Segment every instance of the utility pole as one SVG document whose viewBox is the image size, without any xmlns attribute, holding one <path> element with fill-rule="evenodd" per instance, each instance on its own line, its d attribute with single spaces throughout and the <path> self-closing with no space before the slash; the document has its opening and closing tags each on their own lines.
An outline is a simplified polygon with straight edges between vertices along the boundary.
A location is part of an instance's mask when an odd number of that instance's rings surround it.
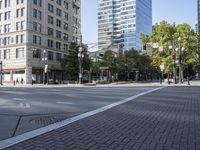
<svg viewBox="0 0 200 150">
<path fill-rule="evenodd" d="M 80 44 L 78 56 L 79 58 L 79 84 L 83 83 L 82 82 L 83 66 L 82 68 L 83 51 L 82 44 L 82 35 L 81 33 L 80 40 Z"/>
<path fill-rule="evenodd" d="M 172 50 L 173 56 L 172 54 L 173 60 L 173 83 L 176 84 L 176 50 L 174 42 L 174 41 L 173 39 Z"/>
<path fill-rule="evenodd" d="M 183 83 L 182 82 L 182 64 L 181 60 L 182 62 L 181 48 L 181 37 L 178 38 L 179 44 L 179 84 Z"/>
<path fill-rule="evenodd" d="M 125 50 L 125 76 L 127 82 L 128 80 L 128 65 L 127 54 L 127 50 Z"/>
<path fill-rule="evenodd" d="M 3 64 L 1 60 L 0 62 L 0 66 L 1 64 L 0 69 L 0 74 L 1 72 L 0 81 L 0 85 L 3 85 L 2 81 L 3 82 L 2 80 L 4 79 L 2 78 L 3 70 L 2 71 Z"/>
</svg>

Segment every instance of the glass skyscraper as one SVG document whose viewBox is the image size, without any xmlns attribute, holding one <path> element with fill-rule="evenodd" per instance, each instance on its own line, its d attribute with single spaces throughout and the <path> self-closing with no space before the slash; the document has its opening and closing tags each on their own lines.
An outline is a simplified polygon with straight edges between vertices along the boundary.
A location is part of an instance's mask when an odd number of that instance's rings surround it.
<svg viewBox="0 0 200 150">
<path fill-rule="evenodd" d="M 140 33 L 142 32 L 146 35 L 150 35 L 152 31 L 152 0 L 98 0 L 98 42 L 99 44 L 98 49 L 101 50 L 111 45 L 123 46 L 125 50 L 129 50 L 133 48 L 137 50 L 141 50 L 142 48 L 142 43 L 140 39 Z"/>
</svg>

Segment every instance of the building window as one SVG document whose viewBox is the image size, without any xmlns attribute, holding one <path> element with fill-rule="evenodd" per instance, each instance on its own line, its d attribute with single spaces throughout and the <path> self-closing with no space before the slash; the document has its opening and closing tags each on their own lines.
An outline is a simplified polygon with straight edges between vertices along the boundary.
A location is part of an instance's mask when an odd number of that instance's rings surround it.
<svg viewBox="0 0 200 150">
<path fill-rule="evenodd" d="M 61 2 L 63 1 L 60 0 L 56 0 L 56 3 L 61 6 L 63 4 Z"/>
<path fill-rule="evenodd" d="M 68 41 L 68 34 L 64 33 L 63 35 L 63 39 L 66 41 Z"/>
<path fill-rule="evenodd" d="M 33 0 L 33 4 L 34 4 L 41 7 L 42 5 L 42 0 Z"/>
<path fill-rule="evenodd" d="M 56 42 L 56 48 L 60 50 L 61 48 L 61 43 L 60 42 Z"/>
<path fill-rule="evenodd" d="M 24 43 L 24 34 L 20 34 L 22 35 L 16 35 L 16 44 L 20 43 Z"/>
<path fill-rule="evenodd" d="M 42 20 L 42 12 L 36 9 L 33 9 L 33 17 L 37 19 Z"/>
<path fill-rule="evenodd" d="M 54 53 L 50 51 L 48 51 L 48 60 L 53 60 L 53 57 Z"/>
<path fill-rule="evenodd" d="M 39 58 L 40 60 L 41 56 L 41 49 L 36 49 L 34 50 L 33 51 L 33 58 Z"/>
<path fill-rule="evenodd" d="M 57 29 L 56 34 L 56 38 L 57 38 L 61 39 L 62 35 L 61 37 L 61 31 L 58 31 Z"/>
<path fill-rule="evenodd" d="M 4 49 L 4 59 L 10 59 L 10 49 L 6 49 L 5 51 Z"/>
<path fill-rule="evenodd" d="M 25 16 L 24 15 L 24 8 L 21 8 L 21 17 Z"/>
<path fill-rule="evenodd" d="M 61 9 L 57 8 L 56 9 L 56 15 L 60 16 L 61 17 L 62 16 L 62 12 Z"/>
<path fill-rule="evenodd" d="M 53 48 L 53 40 L 48 39 L 48 47 Z"/>
<path fill-rule="evenodd" d="M 48 4 L 48 11 L 53 13 L 54 11 L 54 6 L 50 4 Z"/>
<path fill-rule="evenodd" d="M 64 6 L 66 10 L 68 10 L 68 6 L 69 6 L 68 2 L 64 1 Z"/>
<path fill-rule="evenodd" d="M 0 1 L 0 10 L 2 7 L 2 1 Z"/>
<path fill-rule="evenodd" d="M 60 53 L 56 53 L 56 61 L 61 61 L 61 54 Z"/>
<path fill-rule="evenodd" d="M 42 32 L 42 25 L 40 23 L 34 22 L 33 23 L 33 30 L 35 31 Z"/>
<path fill-rule="evenodd" d="M 4 37 L 3 42 L 4 45 L 9 45 L 10 43 L 10 37 Z"/>
<path fill-rule="evenodd" d="M 5 8 L 10 7 L 10 0 L 5 0 Z"/>
<path fill-rule="evenodd" d="M 68 51 L 66 50 L 68 50 L 68 45 L 66 44 L 64 44 L 64 50 Z"/>
<path fill-rule="evenodd" d="M 48 35 L 53 36 L 54 34 L 54 29 L 53 28 L 49 28 L 48 26 Z"/>
<path fill-rule="evenodd" d="M 61 20 L 57 19 L 56 20 L 56 25 L 57 27 L 61 27 Z"/>
<path fill-rule="evenodd" d="M 67 12 L 64 12 L 64 16 L 65 20 L 67 20 L 68 22 L 69 16 Z"/>
<path fill-rule="evenodd" d="M 21 30 L 24 30 L 25 26 L 24 28 L 25 24 L 25 21 L 21 21 Z"/>
<path fill-rule="evenodd" d="M 67 32 L 68 28 L 68 24 L 66 23 L 64 23 L 63 27 Z"/>
<path fill-rule="evenodd" d="M 16 31 L 20 30 L 20 22 L 16 22 Z"/>
<path fill-rule="evenodd" d="M 37 42 L 37 36 L 35 35 L 33 35 L 33 43 L 36 44 Z"/>
<path fill-rule="evenodd" d="M 48 23 L 53 25 L 54 20 L 52 16 L 48 16 Z"/>
<path fill-rule="evenodd" d="M 10 13 L 12 12 L 8 11 L 4 13 L 4 20 L 9 20 L 10 18 Z"/>
<path fill-rule="evenodd" d="M 5 24 L 4 27 L 4 33 L 6 33 L 10 32 L 10 24 Z"/>
<path fill-rule="evenodd" d="M 24 58 L 24 48 L 17 48 L 16 51 L 16 58 Z"/>
</svg>

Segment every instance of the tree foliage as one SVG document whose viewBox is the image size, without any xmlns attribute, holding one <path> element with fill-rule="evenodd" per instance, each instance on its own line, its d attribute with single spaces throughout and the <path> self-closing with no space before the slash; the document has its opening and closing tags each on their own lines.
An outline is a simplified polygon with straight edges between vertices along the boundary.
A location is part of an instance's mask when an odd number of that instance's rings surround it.
<svg viewBox="0 0 200 150">
<path fill-rule="evenodd" d="M 175 58 L 178 59 L 178 51 L 174 51 L 177 50 L 181 47 L 184 47 L 184 51 L 182 51 L 182 60 L 184 65 L 187 66 L 195 66 L 198 60 L 197 55 L 198 54 L 197 47 L 197 36 L 193 29 L 192 30 L 191 26 L 185 23 L 184 24 L 176 25 L 175 23 L 171 24 L 167 23 L 166 21 L 162 21 L 158 26 L 158 24 L 154 27 L 150 40 L 151 43 L 158 43 L 159 47 L 160 48 L 154 48 L 153 51 L 152 60 L 151 64 L 155 67 L 159 68 L 160 64 L 164 64 L 165 68 L 164 73 L 168 73 L 172 72 L 173 68 L 173 57 L 177 57 Z M 173 49 L 169 49 L 170 44 L 172 47 L 173 45 Z M 179 42 L 178 38 L 180 37 L 182 38 Z"/>
<path fill-rule="evenodd" d="M 79 61 L 80 61 L 78 57 L 79 49 L 80 46 L 76 43 L 71 43 L 69 47 L 69 49 L 68 53 L 61 62 L 61 66 L 64 72 L 64 75 L 67 80 L 78 80 L 79 74 Z M 88 55 L 87 48 L 86 46 L 82 45 L 83 49 L 83 55 L 84 55 L 82 63 L 84 73 L 86 73 L 90 68 L 91 62 Z"/>
</svg>

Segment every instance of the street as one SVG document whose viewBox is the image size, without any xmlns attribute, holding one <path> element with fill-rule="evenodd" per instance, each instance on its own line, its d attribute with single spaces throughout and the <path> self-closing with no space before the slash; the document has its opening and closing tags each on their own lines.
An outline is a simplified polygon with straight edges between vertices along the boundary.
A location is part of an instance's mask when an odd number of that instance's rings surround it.
<svg viewBox="0 0 200 150">
<path fill-rule="evenodd" d="M 63 150 L 200 150 L 200 99 L 199 86 L 172 86 L 170 87 L 158 88 L 154 87 L 150 88 L 139 87 L 109 88 L 76 88 L 54 89 L 35 89 L 31 88 L 26 90 L 22 89 L 5 89 L 1 93 L 8 96 L 8 91 L 13 92 L 21 92 L 22 95 L 15 95 L 15 98 L 28 99 L 32 96 L 32 101 L 34 102 L 27 101 L 28 107 L 12 108 L 7 109 L 20 114 L 38 114 L 37 112 L 50 112 L 50 110 L 45 108 L 48 99 L 39 103 L 33 98 L 35 93 L 39 93 L 44 96 L 49 95 L 42 92 L 48 91 L 51 92 L 49 99 L 51 100 L 51 106 L 55 112 L 59 113 L 62 111 L 54 109 L 61 105 L 62 109 L 71 107 L 74 104 L 73 110 L 81 110 L 79 111 L 74 111 L 75 114 L 71 114 L 71 116 L 79 114 L 82 118 L 71 117 L 73 119 L 66 120 L 67 124 L 61 123 L 61 127 L 38 134 L 32 131 L 28 132 L 34 135 L 26 134 L 9 139 L 0 141 L 0 149 L 13 150 L 58 150 L 56 149 Z M 91 110 L 110 104 L 111 103 L 119 103 L 119 104 L 94 114 L 81 115 L 83 112 Z M 72 92 L 71 100 L 63 101 L 61 93 Z M 59 99 L 53 99 L 53 92 L 57 91 L 61 95 Z M 64 117 L 70 117 L 69 113 Z M 95 92 L 97 96 L 91 95 Z M 117 101 L 123 101 L 123 103 L 115 102 Z M 91 103 L 93 101 L 98 104 Z M 23 96 L 26 92 L 26 97 Z M 43 99 L 35 96 L 38 99 Z M 65 113 L 69 112 L 66 109 Z M 43 130 L 39 130 L 39 133 Z"/>
<path fill-rule="evenodd" d="M 96 109 L 124 99 L 138 94 L 156 88 L 154 87 L 98 87 L 86 87 L 82 88 L 78 87 L 70 88 L 65 87 L 49 88 L 31 88 L 21 87 L 17 88 L 13 87 L 5 87 L 0 89 L 0 141 L 32 130 L 46 126 L 53 123 L 58 122 L 67 118 L 88 112 Z"/>
</svg>

